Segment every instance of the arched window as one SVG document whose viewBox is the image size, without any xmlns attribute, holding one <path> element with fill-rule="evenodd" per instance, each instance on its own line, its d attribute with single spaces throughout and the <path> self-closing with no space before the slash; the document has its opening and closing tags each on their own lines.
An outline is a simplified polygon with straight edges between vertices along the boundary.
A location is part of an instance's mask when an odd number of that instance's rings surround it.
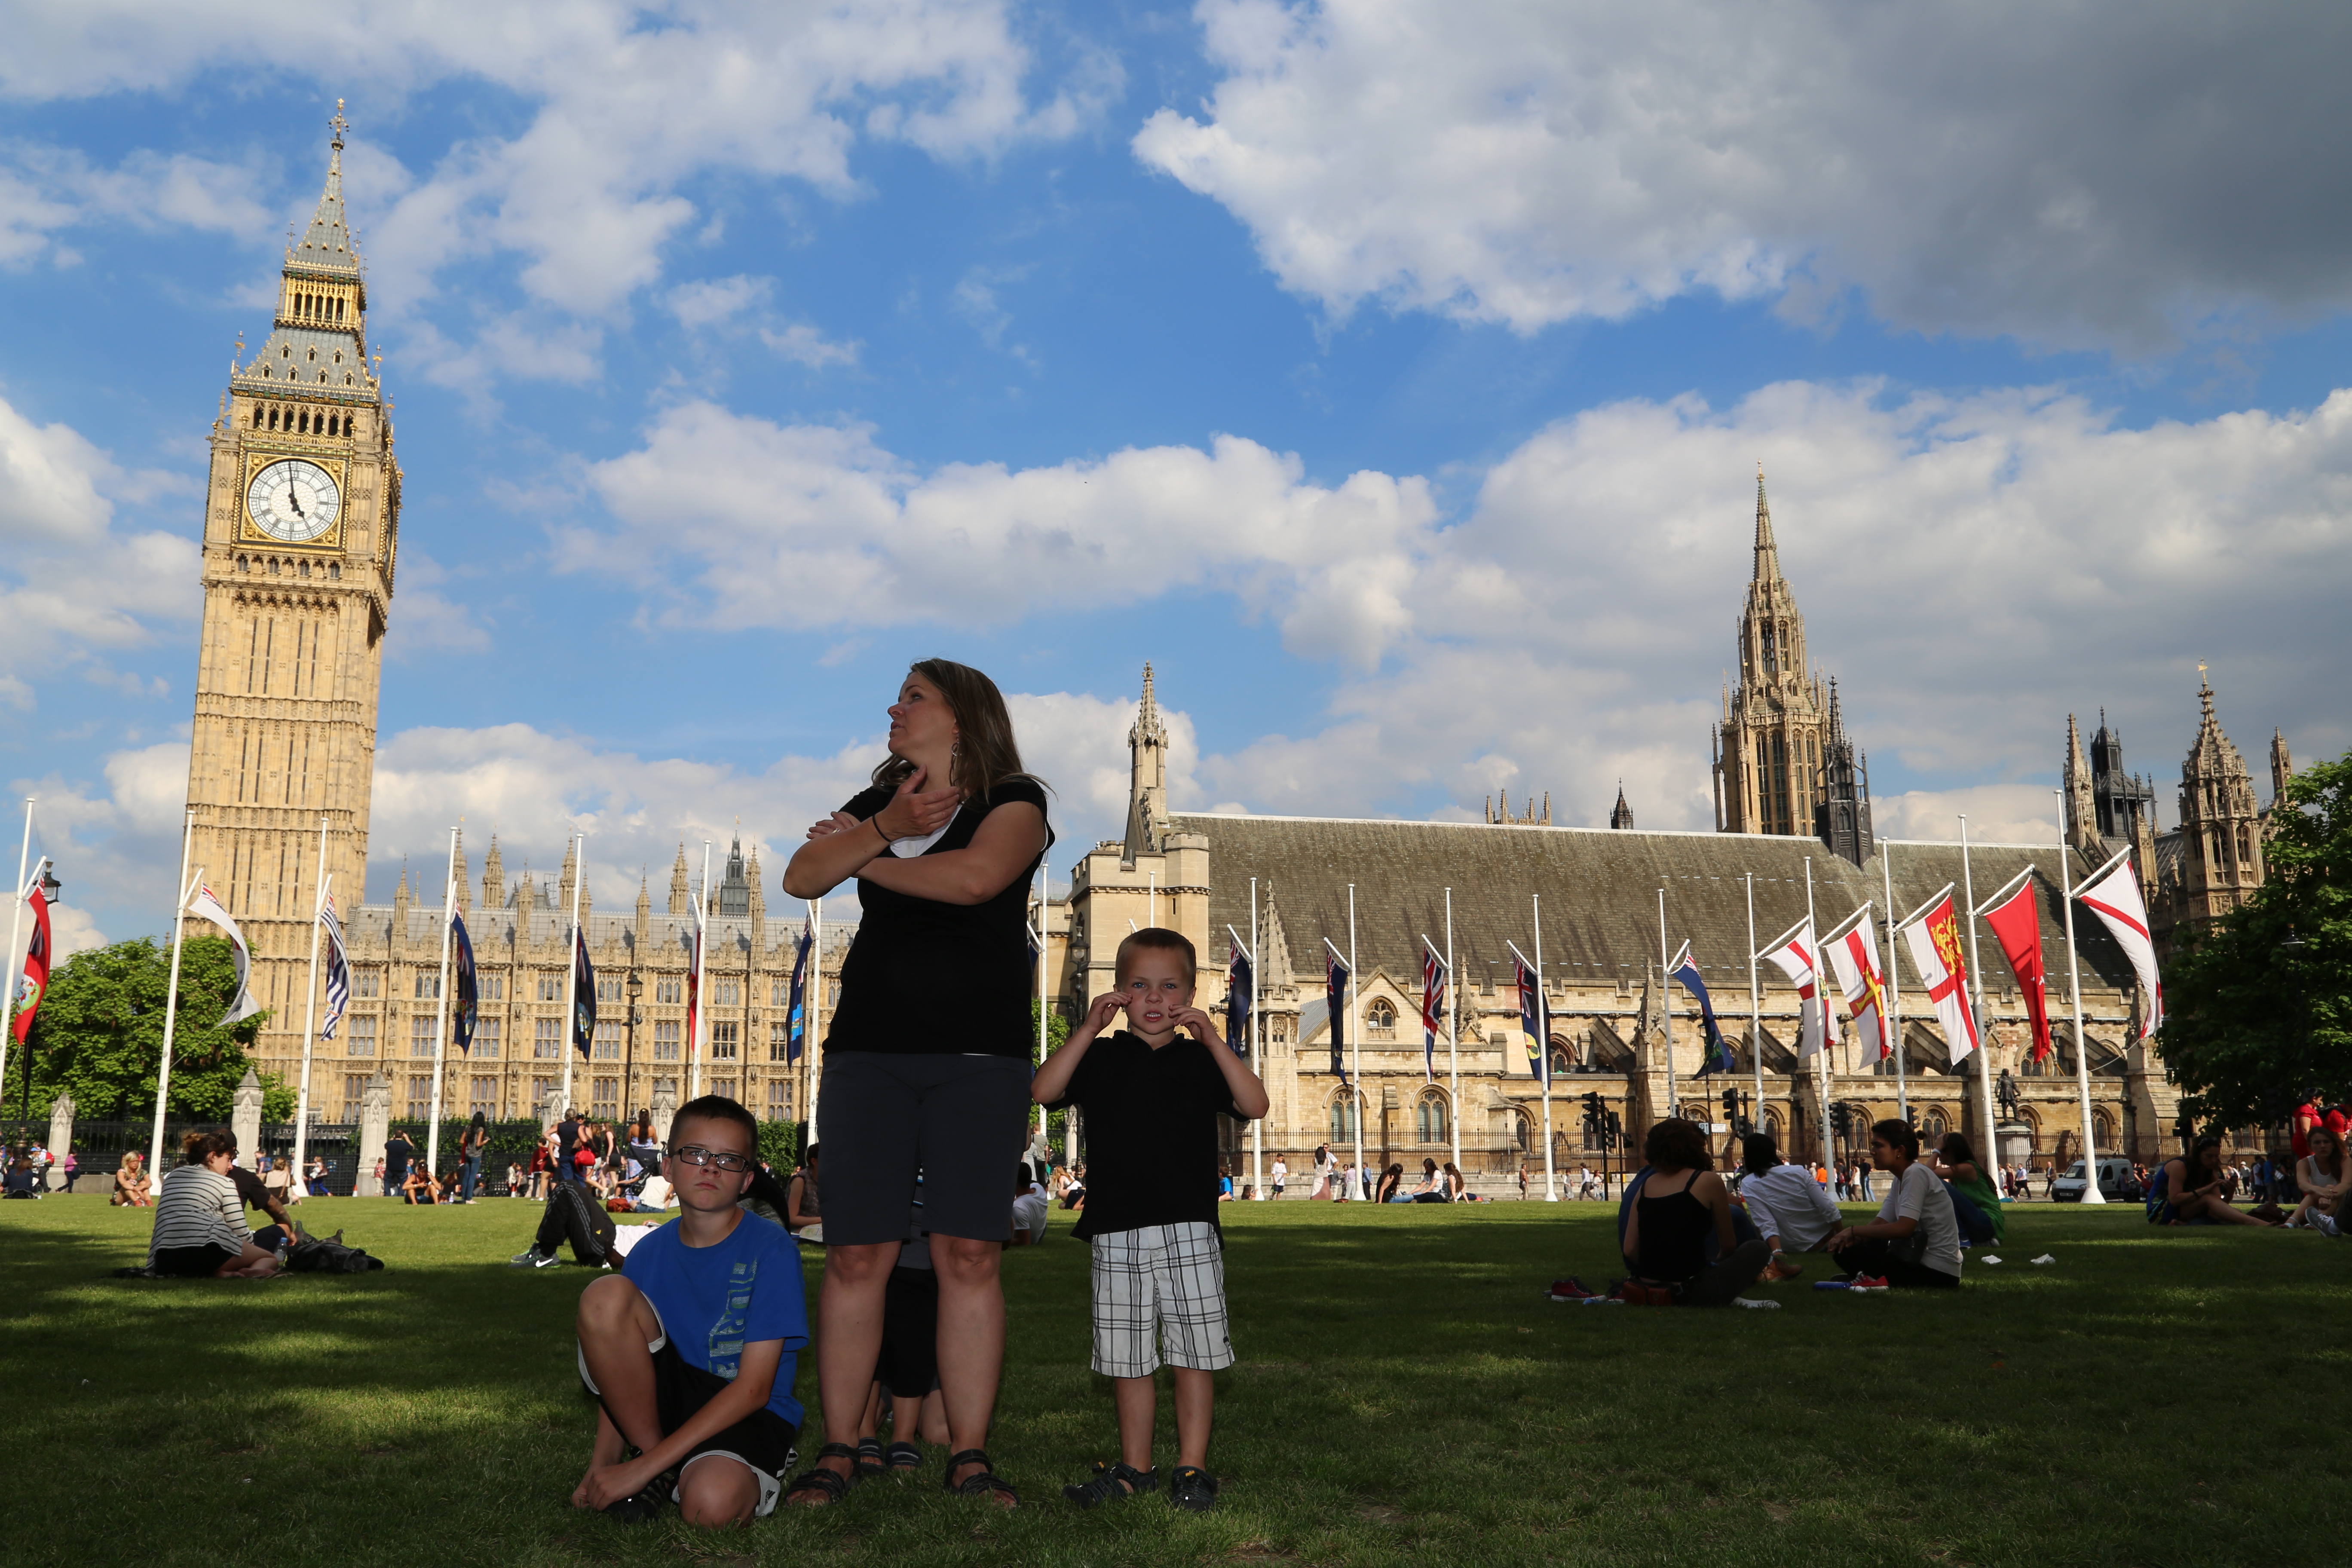
<svg viewBox="0 0 2352 1568">
<path fill-rule="evenodd" d="M 1357 1120 L 1352 1094 L 1343 1093 L 1333 1098 L 1328 1108 L 1329 1132 L 1328 1141 L 1334 1145 L 1353 1145 L 1357 1136 Z"/>
<path fill-rule="evenodd" d="M 240 554 L 236 559 L 236 569 L 240 572 L 249 571 L 249 557 Z"/>
<path fill-rule="evenodd" d="M 1444 1143 L 1447 1140 L 1447 1114 L 1445 1103 L 1442 1096 L 1431 1092 L 1423 1096 L 1416 1108 L 1415 1122 L 1416 1141 L 1422 1143 Z"/>
<path fill-rule="evenodd" d="M 1393 1038 L 1395 1034 L 1396 1014 L 1394 1007 L 1385 999 L 1376 998 L 1369 1005 L 1366 1011 L 1366 1026 L 1368 1037 L 1384 1039 Z"/>
<path fill-rule="evenodd" d="M 1513 1110 L 1513 1139 L 1516 1147 L 1523 1152 L 1531 1147 L 1533 1137 L 1531 1120 L 1524 1110 Z"/>
<path fill-rule="evenodd" d="M 2093 1113 L 2093 1132 L 2097 1146 L 2103 1153 L 2116 1152 L 2117 1147 L 2112 1114 L 2105 1107 L 2095 1107 Z"/>
<path fill-rule="evenodd" d="M 1943 1109 L 1930 1106 L 1922 1112 L 1918 1124 L 1923 1146 L 1932 1146 L 1939 1142 L 1950 1129 Z"/>
</svg>

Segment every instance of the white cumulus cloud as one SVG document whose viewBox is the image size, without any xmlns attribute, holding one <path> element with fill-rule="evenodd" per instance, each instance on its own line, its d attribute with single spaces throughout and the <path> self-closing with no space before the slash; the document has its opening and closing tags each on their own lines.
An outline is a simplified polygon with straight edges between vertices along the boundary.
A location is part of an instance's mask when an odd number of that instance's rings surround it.
<svg viewBox="0 0 2352 1568">
<path fill-rule="evenodd" d="M 1139 158 L 1233 211 L 1283 284 L 1341 314 L 1368 299 L 1530 331 L 1582 316 L 1612 319 L 1693 290 L 1780 300 L 1801 315 L 1857 287 L 1883 318 L 1906 327 L 2147 351 L 2225 316 L 2305 316 L 2352 301 L 2352 157 L 2336 126 L 2352 16 L 2329 5 L 1981 5 L 1862 9 L 1815 0 L 1664 0 L 1636 7 L 1566 0 L 1203 0 L 1194 9 L 1220 80 L 1197 110 L 1160 109 L 1133 139 Z"/>
</svg>

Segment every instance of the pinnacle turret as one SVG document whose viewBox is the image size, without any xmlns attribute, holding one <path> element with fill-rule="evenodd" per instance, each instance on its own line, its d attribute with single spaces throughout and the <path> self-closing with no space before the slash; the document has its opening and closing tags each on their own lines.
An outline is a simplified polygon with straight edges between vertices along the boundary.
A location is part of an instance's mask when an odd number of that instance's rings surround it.
<svg viewBox="0 0 2352 1568">
<path fill-rule="evenodd" d="M 1763 467 L 1759 461 L 1758 468 L 1754 555 L 1752 580 L 1758 583 L 1778 581 L 1781 575 L 1777 556 L 1777 547 L 1770 517 Z"/>
</svg>

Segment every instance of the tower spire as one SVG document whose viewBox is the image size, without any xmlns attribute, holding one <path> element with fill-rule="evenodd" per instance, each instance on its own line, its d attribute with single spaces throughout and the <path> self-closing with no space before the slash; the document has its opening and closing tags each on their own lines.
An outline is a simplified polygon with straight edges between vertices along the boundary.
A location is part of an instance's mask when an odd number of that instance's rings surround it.
<svg viewBox="0 0 2352 1568">
<path fill-rule="evenodd" d="M 1777 556 L 1777 547 L 1771 522 L 1763 466 L 1759 460 L 1758 469 L 1753 581 L 1760 583 L 1777 580 L 1781 577 Z"/>
</svg>

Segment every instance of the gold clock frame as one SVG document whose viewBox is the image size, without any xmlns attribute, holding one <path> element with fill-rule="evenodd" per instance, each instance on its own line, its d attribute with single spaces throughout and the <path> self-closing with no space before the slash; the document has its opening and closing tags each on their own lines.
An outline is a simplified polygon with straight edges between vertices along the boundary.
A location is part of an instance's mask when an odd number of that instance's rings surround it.
<svg viewBox="0 0 2352 1568">
<path fill-rule="evenodd" d="M 239 491 L 239 542 L 279 549 L 320 551 L 342 548 L 350 495 L 349 459 L 290 445 L 246 447 L 243 477 Z M 324 532 L 310 541 L 289 542 L 263 529 L 251 515 L 250 494 L 254 479 L 264 468 L 291 458 L 308 461 L 327 471 L 336 483 L 340 500 L 334 523 Z"/>
</svg>

